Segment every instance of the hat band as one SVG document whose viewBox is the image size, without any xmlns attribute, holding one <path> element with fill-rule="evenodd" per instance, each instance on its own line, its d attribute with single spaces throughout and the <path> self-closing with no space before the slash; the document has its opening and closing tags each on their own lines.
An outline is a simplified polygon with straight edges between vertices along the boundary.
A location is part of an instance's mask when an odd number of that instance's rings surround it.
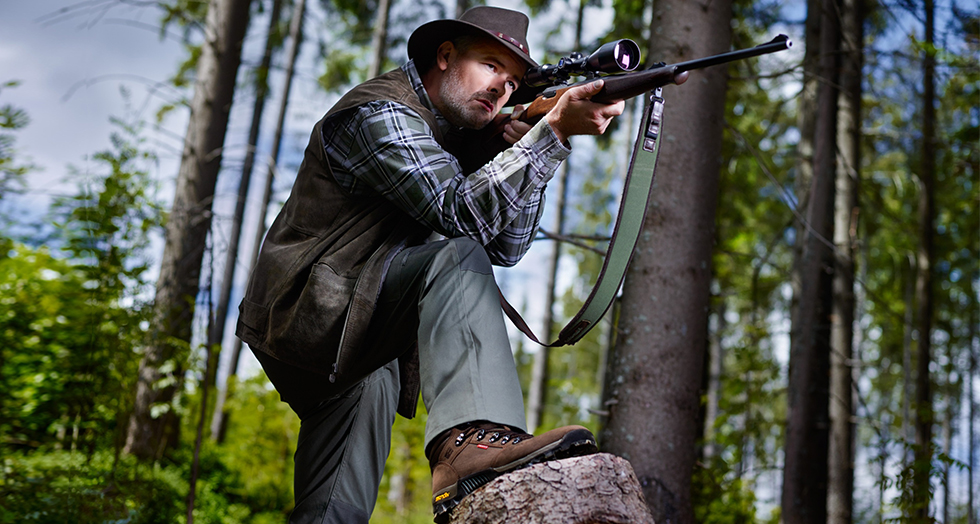
<svg viewBox="0 0 980 524">
<path fill-rule="evenodd" d="M 529 51 L 520 41 L 505 34 L 497 31 L 496 36 L 499 38 L 508 42 L 512 44 L 518 48 L 527 55 L 529 56 Z"/>
</svg>

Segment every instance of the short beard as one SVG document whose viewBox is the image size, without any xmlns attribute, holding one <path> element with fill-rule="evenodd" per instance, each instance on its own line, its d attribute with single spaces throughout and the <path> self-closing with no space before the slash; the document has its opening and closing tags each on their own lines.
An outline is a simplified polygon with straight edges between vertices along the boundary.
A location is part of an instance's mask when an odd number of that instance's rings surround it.
<svg viewBox="0 0 980 524">
<path fill-rule="evenodd" d="M 450 66 L 440 92 L 443 107 L 439 108 L 445 118 L 454 126 L 472 129 L 481 129 L 492 122 L 494 115 L 489 115 L 482 110 L 478 110 L 468 106 L 468 102 L 477 98 L 482 98 L 496 104 L 498 96 L 488 91 L 480 92 L 468 97 L 463 92 L 460 69 L 455 63 Z"/>
</svg>

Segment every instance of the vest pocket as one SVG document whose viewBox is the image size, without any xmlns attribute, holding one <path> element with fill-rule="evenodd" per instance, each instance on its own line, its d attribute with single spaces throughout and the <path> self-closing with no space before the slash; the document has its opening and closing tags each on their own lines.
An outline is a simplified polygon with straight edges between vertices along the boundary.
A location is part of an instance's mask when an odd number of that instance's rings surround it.
<svg viewBox="0 0 980 524">
<path fill-rule="evenodd" d="M 313 266 L 307 282 L 292 305 L 281 309 L 274 306 L 269 325 L 271 335 L 270 346 L 274 355 L 281 360 L 321 373 L 328 374 L 336 358 L 347 312 L 357 279 L 340 276 L 328 265 L 316 262 Z"/>
</svg>

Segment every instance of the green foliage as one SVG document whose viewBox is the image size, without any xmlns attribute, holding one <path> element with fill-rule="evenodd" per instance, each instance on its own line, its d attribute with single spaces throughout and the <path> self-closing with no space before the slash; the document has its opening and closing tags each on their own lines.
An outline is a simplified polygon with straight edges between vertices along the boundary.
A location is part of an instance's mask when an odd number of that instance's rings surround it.
<svg viewBox="0 0 980 524">
<path fill-rule="evenodd" d="M 320 87 L 326 91 L 333 91 L 349 85 L 363 78 L 364 74 L 357 62 L 358 56 L 345 50 L 334 49 L 326 53 L 324 60 L 325 71 L 317 80 Z"/>
<path fill-rule="evenodd" d="M 34 167 L 28 163 L 24 164 L 15 160 L 15 137 L 14 132 L 27 126 L 30 121 L 26 111 L 9 104 L 2 104 L 0 108 L 0 202 L 4 199 L 5 194 L 10 193 L 23 188 L 23 176 Z M 0 85 L 0 94 L 3 90 L 15 87 L 20 83 L 16 81 L 8 81 Z"/>
<path fill-rule="evenodd" d="M 119 455 L 106 445 L 94 452 L 84 453 L 43 448 L 25 453 L 5 454 L 3 481 L 0 485 L 0 523 L 97 523 L 112 522 L 172 524 L 185 522 L 192 450 L 186 444 L 166 460 L 156 464 L 140 463 L 132 457 Z M 221 446 L 206 445 L 202 451 L 194 514 L 194 522 L 230 524 L 237 523 L 283 523 L 292 502 L 292 459 L 300 422 L 271 387 L 263 374 L 243 382 L 229 403 L 236 413 L 229 426 L 227 442 Z"/>
<path fill-rule="evenodd" d="M 54 212 L 61 220 L 54 244 L 61 244 L 62 258 L 47 248 L 16 247 L 0 260 L 0 289 L 4 290 L 0 308 L 0 364 L 4 402 L 0 408 L 0 444 L 34 447 L 49 446 L 92 451 L 98 447 L 114 445 L 135 379 L 138 348 L 142 342 L 146 311 L 141 296 L 147 284 L 144 275 L 149 263 L 146 252 L 150 235 L 160 222 L 159 210 L 151 198 L 152 186 L 142 164 L 153 159 L 139 150 L 138 129 L 115 122 L 124 130 L 112 137 L 114 149 L 96 154 L 95 159 L 106 171 L 92 176 L 82 175 L 78 195 L 55 202 Z"/>
<path fill-rule="evenodd" d="M 751 485 L 743 479 L 731 476 L 730 465 L 724 461 L 716 459 L 707 467 L 699 467 L 695 470 L 692 482 L 693 487 L 692 496 L 695 522 L 706 524 L 744 524 L 756 522 L 755 496 Z"/>
<path fill-rule="evenodd" d="M 759 59 L 731 63 L 726 106 L 726 121 L 716 221 L 717 239 L 713 259 L 712 309 L 718 321 L 712 337 L 719 339 L 723 349 L 721 382 L 717 400 L 719 413 L 706 443 L 716 454 L 695 477 L 697 521 L 732 518 L 732 522 L 755 521 L 749 491 L 759 473 L 746 473 L 777 468 L 774 452 L 782 446 L 785 409 L 784 376 L 774 350 L 778 332 L 773 315 L 787 315 L 788 305 L 785 295 L 793 256 L 791 247 L 793 210 L 796 204 L 791 195 L 795 143 L 788 139 L 795 125 L 795 116 L 788 108 L 792 94 L 783 94 L 790 79 L 783 77 L 768 78 Z M 735 2 L 738 23 L 733 25 L 733 47 L 750 47 L 764 38 L 768 22 L 754 17 L 750 2 Z"/>
<path fill-rule="evenodd" d="M 9 458 L 6 462 L 7 474 L 0 491 L 3 501 L 0 511 L 0 522 L 51 524 L 70 522 L 79 523 L 99 523 L 110 521 L 141 523 L 169 523 L 178 521 L 181 496 L 179 490 L 180 478 L 170 470 L 137 464 L 133 459 L 124 459 L 117 463 L 111 453 L 103 452 L 90 456 L 64 451 L 50 451 Z"/>
<path fill-rule="evenodd" d="M 170 80 L 175 87 L 187 87 L 193 84 L 196 66 L 201 54 L 202 49 L 199 39 L 205 28 L 207 11 L 210 2 L 206 0 L 167 0 L 157 3 L 158 7 L 163 11 L 160 21 L 160 34 L 162 38 L 169 28 L 174 27 L 179 28 L 187 55 L 186 59 L 180 63 L 174 75 Z M 165 104 L 158 114 L 158 120 L 162 120 L 163 116 L 174 108 L 174 104 Z"/>
<path fill-rule="evenodd" d="M 161 36 L 172 24 L 185 31 L 184 36 L 186 40 L 189 36 L 188 30 L 192 28 L 199 30 L 203 30 L 209 4 L 209 0 L 167 0 L 157 4 L 163 11 L 160 23 Z"/>
<path fill-rule="evenodd" d="M 236 484 L 224 490 L 229 499 L 247 505 L 252 513 L 266 512 L 283 517 L 292 506 L 293 457 L 299 432 L 299 419 L 286 404 L 280 401 L 278 393 L 274 390 L 263 372 L 232 386 L 234 394 L 229 397 L 226 405 L 233 414 L 229 420 L 225 442 L 219 446 L 204 448 L 219 458 L 234 475 L 240 477 Z M 195 434 L 190 427 L 196 423 L 196 417 L 182 417 L 187 425 L 183 432 L 186 436 Z M 210 490 L 199 483 L 198 495 Z M 193 395 L 190 401 L 199 403 L 200 395 Z M 202 459 L 201 471 L 208 471 Z"/>
<path fill-rule="evenodd" d="M 371 519 L 371 524 L 428 524 L 432 522 L 432 503 L 431 480 L 428 460 L 424 457 L 424 433 L 427 415 L 421 398 L 417 407 L 417 416 L 410 420 L 397 416 L 392 429 L 392 444 L 379 493 L 379 497 Z"/>
<path fill-rule="evenodd" d="M 190 471 L 190 450 L 185 448 L 176 453 L 174 461 L 162 464 L 144 464 L 128 456 L 115 456 L 111 451 L 101 451 L 89 456 L 65 451 L 36 452 L 28 455 L 9 457 L 6 464 L 8 471 L 4 484 L 0 486 L 0 523 L 18 523 L 59 524 L 70 522 L 80 524 L 114 522 L 138 524 L 169 524 L 186 522 L 186 501 Z M 194 513 L 194 522 L 220 524 L 285 522 L 285 513 L 280 510 L 269 511 L 267 486 L 250 484 L 247 469 L 233 469 L 228 465 L 234 462 L 217 450 L 204 450 L 201 457 L 201 469 Z"/>
</svg>

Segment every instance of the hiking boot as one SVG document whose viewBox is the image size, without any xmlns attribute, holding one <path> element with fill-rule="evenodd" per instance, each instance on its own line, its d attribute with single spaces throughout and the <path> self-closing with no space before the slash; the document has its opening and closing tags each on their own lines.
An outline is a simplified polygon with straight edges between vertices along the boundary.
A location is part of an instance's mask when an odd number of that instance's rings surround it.
<svg viewBox="0 0 980 524">
<path fill-rule="evenodd" d="M 476 423 L 450 430 L 434 442 L 430 456 L 433 485 L 433 507 L 436 523 L 447 523 L 451 511 L 464 497 L 495 478 L 505 473 L 541 462 L 595 453 L 597 449 L 595 438 L 589 430 L 581 426 L 568 426 L 552 430 L 536 437 L 514 429 L 489 423 Z"/>
</svg>

